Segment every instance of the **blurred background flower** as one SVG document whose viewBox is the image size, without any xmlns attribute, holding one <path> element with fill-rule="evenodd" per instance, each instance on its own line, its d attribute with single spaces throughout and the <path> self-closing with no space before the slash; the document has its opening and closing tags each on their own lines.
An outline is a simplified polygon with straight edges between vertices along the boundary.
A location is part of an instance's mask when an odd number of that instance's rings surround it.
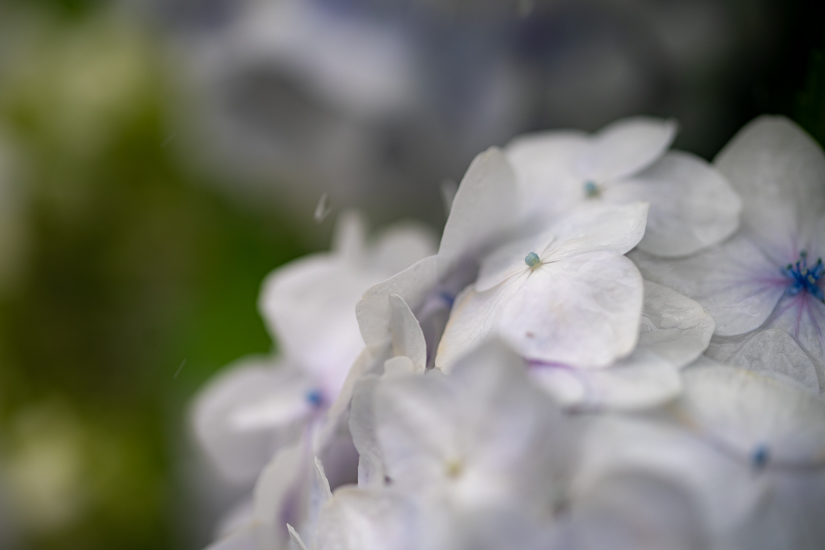
<svg viewBox="0 0 825 550">
<path fill-rule="evenodd" d="M 440 186 L 459 179 L 474 155 L 521 132 L 551 127 L 576 127 L 592 131 L 619 117 L 638 113 L 677 118 L 682 126 L 676 146 L 709 158 L 748 120 L 762 112 L 790 114 L 821 142 L 825 139 L 825 60 L 821 51 L 825 22 L 816 2 L 769 0 L 517 0 L 7 0 L 0 4 L 0 548 L 201 548 L 211 539 L 215 521 L 240 489 L 222 485 L 191 444 L 185 426 L 187 401 L 209 376 L 240 355 L 269 352 L 273 345 L 255 308 L 260 282 L 276 265 L 327 245 L 333 223 L 313 221 L 316 204 L 326 194 L 333 214 L 354 205 L 377 225 L 407 215 L 439 226 L 445 221 Z"/>
</svg>

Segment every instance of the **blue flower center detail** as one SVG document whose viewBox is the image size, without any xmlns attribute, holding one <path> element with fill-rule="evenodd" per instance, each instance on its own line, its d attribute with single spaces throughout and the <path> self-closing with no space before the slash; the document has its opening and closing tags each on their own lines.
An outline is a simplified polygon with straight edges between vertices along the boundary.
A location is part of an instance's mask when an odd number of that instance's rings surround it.
<svg viewBox="0 0 825 550">
<path fill-rule="evenodd" d="M 768 463 L 770 456 L 769 450 L 767 446 L 763 445 L 758 445 L 753 451 L 751 455 L 751 461 L 754 467 L 758 468 L 762 468 Z"/>
<path fill-rule="evenodd" d="M 594 198 L 600 194 L 600 190 L 597 184 L 591 180 L 587 180 L 583 186 L 585 195 L 589 198 Z"/>
<path fill-rule="evenodd" d="M 787 289 L 787 294 L 793 296 L 798 294 L 803 291 L 807 291 L 819 300 L 825 302 L 825 295 L 817 283 L 825 272 L 825 268 L 821 258 L 817 259 L 816 264 L 812 267 L 807 266 L 807 251 L 800 251 L 800 259 L 794 264 L 788 264 L 782 271 L 791 281 Z"/>
<path fill-rule="evenodd" d="M 324 403 L 324 399 L 323 395 L 321 391 L 317 389 L 314 389 L 307 392 L 305 396 L 306 401 L 314 408 L 318 408 Z"/>
<path fill-rule="evenodd" d="M 525 258 L 525 263 L 531 268 L 535 267 L 540 264 L 540 257 L 534 252 L 530 252 Z"/>
</svg>

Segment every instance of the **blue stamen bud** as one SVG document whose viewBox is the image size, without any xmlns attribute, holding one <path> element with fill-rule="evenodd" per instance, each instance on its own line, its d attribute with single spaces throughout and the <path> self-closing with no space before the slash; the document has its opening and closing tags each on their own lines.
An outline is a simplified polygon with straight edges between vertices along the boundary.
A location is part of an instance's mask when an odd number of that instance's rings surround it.
<svg viewBox="0 0 825 550">
<path fill-rule="evenodd" d="M 825 273 L 825 265 L 823 265 L 822 259 L 818 258 L 816 263 L 813 267 L 809 269 L 807 263 L 807 252 L 803 250 L 799 252 L 800 260 L 783 268 L 782 272 L 790 281 L 785 293 L 790 296 L 794 296 L 803 291 L 806 291 L 820 301 L 825 301 L 825 294 L 818 284 L 819 281 Z"/>
<path fill-rule="evenodd" d="M 310 405 L 315 408 L 319 407 L 323 404 L 324 400 L 323 395 L 320 390 L 316 389 L 312 389 L 306 393 L 305 398 Z"/>
<path fill-rule="evenodd" d="M 767 464 L 770 457 L 769 449 L 764 445 L 758 445 L 753 451 L 751 455 L 751 461 L 754 467 L 758 468 L 762 468 Z"/>
<path fill-rule="evenodd" d="M 584 183 L 584 191 L 586 196 L 590 198 L 598 196 L 600 191 L 597 184 L 593 180 L 589 180 Z"/>
<path fill-rule="evenodd" d="M 538 255 L 534 252 L 530 252 L 525 258 L 525 263 L 531 268 L 535 267 L 540 264 L 540 259 Z"/>
</svg>

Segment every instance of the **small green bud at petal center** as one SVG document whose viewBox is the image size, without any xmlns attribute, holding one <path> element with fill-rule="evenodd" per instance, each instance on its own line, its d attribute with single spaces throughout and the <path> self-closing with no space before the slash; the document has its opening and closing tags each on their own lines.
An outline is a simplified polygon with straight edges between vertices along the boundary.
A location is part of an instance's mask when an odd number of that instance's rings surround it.
<svg viewBox="0 0 825 550">
<path fill-rule="evenodd" d="M 584 190 L 586 197 L 591 198 L 597 197 L 600 193 L 600 190 L 597 184 L 593 180 L 589 180 L 584 183 Z"/>
<path fill-rule="evenodd" d="M 534 252 L 530 252 L 525 258 L 525 263 L 531 268 L 536 266 L 540 264 L 540 259 L 538 255 Z"/>
</svg>

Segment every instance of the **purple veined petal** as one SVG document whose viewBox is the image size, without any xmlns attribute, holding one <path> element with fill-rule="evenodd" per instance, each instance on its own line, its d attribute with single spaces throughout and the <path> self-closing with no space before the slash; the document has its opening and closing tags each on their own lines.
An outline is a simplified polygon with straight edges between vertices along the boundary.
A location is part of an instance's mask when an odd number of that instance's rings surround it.
<svg viewBox="0 0 825 550">
<path fill-rule="evenodd" d="M 606 202 L 623 204 L 634 201 L 648 201 L 650 205 L 644 237 L 638 246 L 641 250 L 661 257 L 674 257 L 685 256 L 722 241 L 733 234 L 739 226 L 739 216 L 742 206 L 740 198 L 721 174 L 711 165 L 694 155 L 677 151 L 671 151 L 645 170 L 628 179 L 620 180 L 605 189 L 602 196 Z"/>
<path fill-rule="evenodd" d="M 593 135 L 588 146 L 577 156 L 576 166 L 584 181 L 589 180 L 598 185 L 630 176 L 651 165 L 664 154 L 674 139 L 677 129 L 676 121 L 657 119 L 646 117 L 633 117 L 616 121 Z"/>
<path fill-rule="evenodd" d="M 713 337 L 705 355 L 711 359 L 726 364 L 742 368 L 768 376 L 778 377 L 815 393 L 819 394 L 819 381 L 816 368 L 810 358 L 785 330 L 774 328 L 761 328 L 744 335 L 725 337 Z M 783 310 L 781 304 L 778 309 Z M 771 326 L 770 322 L 766 325 Z"/>
<path fill-rule="evenodd" d="M 782 266 L 776 265 L 748 238 L 740 233 L 726 241 L 689 257 L 665 260 L 637 250 L 628 255 L 641 270 L 646 279 L 671 288 L 698 302 L 714 318 L 716 325 L 715 334 L 724 336 L 742 334 L 761 326 L 770 315 L 787 289 L 789 281 L 782 273 Z"/>
<path fill-rule="evenodd" d="M 806 353 L 813 363 L 818 380 L 818 390 L 821 394 L 825 389 L 825 304 L 804 291 L 794 296 L 784 296 L 778 304 L 774 313 L 763 328 L 768 329 L 780 329 L 788 333 Z"/>
<path fill-rule="evenodd" d="M 794 123 L 783 117 L 762 116 L 744 127 L 726 146 L 715 159 L 714 164 L 739 193 L 743 201 L 742 223 L 747 230 L 758 237 L 758 241 L 773 249 L 787 245 L 784 240 L 818 218 L 825 207 L 825 188 L 822 183 L 825 172 L 825 155 L 813 139 Z"/>
</svg>

